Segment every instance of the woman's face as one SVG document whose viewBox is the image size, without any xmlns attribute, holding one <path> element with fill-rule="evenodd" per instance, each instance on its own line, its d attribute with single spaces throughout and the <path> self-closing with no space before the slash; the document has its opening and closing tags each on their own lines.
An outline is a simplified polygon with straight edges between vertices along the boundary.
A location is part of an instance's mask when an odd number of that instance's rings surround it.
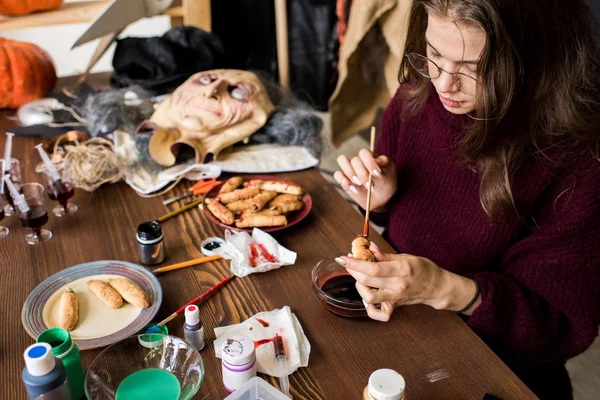
<svg viewBox="0 0 600 400">
<path fill-rule="evenodd" d="M 428 18 L 428 26 L 425 34 L 427 45 L 426 56 L 429 60 L 429 71 L 431 76 L 437 76 L 432 82 L 443 105 L 450 112 L 456 114 L 466 114 L 475 110 L 476 102 L 475 96 L 478 76 L 477 69 L 477 63 L 482 53 L 486 43 L 486 33 L 481 29 L 473 25 L 452 22 L 448 17 L 430 14 Z M 438 67 L 442 69 L 442 73 L 438 72 Z M 449 73 L 461 73 L 453 76 Z"/>
</svg>

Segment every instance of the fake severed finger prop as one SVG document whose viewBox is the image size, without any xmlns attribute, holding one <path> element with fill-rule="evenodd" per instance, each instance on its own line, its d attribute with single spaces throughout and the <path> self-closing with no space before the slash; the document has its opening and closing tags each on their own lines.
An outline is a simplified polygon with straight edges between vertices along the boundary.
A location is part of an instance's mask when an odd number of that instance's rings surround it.
<svg viewBox="0 0 600 400">
<path fill-rule="evenodd" d="M 255 196 L 260 193 L 260 189 L 256 188 L 246 188 L 242 189 L 237 189 L 231 192 L 219 194 L 217 197 L 217 200 L 224 204 L 228 204 L 237 201 L 249 199 Z"/>
<path fill-rule="evenodd" d="M 235 190 L 242 185 L 243 181 L 243 178 L 238 176 L 239 177 L 233 177 L 226 181 L 223 185 L 219 191 L 219 193 L 227 193 L 231 192 Z"/>
<path fill-rule="evenodd" d="M 236 226 L 239 228 L 264 227 L 269 227 L 282 226 L 287 224 L 287 218 L 281 215 L 277 216 L 272 216 L 252 214 L 247 214 L 244 218 L 236 222 Z"/>
<path fill-rule="evenodd" d="M 218 200 L 214 199 L 206 206 L 209 210 L 214 216 L 222 222 L 228 225 L 232 225 L 234 222 L 234 217 L 233 213 L 219 202 Z"/>
<path fill-rule="evenodd" d="M 257 212 L 264 208 L 266 204 L 277 196 L 277 192 L 271 191 L 263 191 L 251 199 L 251 208 L 253 212 Z"/>
</svg>

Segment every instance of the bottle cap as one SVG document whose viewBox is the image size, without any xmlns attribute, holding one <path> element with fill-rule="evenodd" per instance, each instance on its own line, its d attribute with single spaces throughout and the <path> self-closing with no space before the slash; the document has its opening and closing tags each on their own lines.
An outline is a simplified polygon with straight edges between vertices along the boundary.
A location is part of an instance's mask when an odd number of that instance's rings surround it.
<svg viewBox="0 0 600 400">
<path fill-rule="evenodd" d="M 404 396 L 405 386 L 404 378 L 398 373 L 391 369 L 379 369 L 372 373 L 369 379 L 368 386 L 368 392 L 370 396 L 378 400 L 402 400 Z"/>
<path fill-rule="evenodd" d="M 248 337 L 240 335 L 241 336 L 233 336 L 225 340 L 222 346 L 222 360 L 234 365 L 243 365 L 252 362 L 255 358 L 255 351 L 254 342 Z"/>
<path fill-rule="evenodd" d="M 139 225 L 137 229 L 137 239 L 139 243 L 144 244 L 154 244 L 159 242 L 163 240 L 163 235 L 160 223 L 157 221 L 148 221 L 150 222 L 145 222 Z"/>
<path fill-rule="evenodd" d="M 56 364 L 54 356 L 53 357 L 51 346 L 47 343 L 37 343 L 29 346 L 24 352 L 25 364 L 28 372 L 33 376 L 42 376 L 47 374 L 53 370 Z"/>
<path fill-rule="evenodd" d="M 197 306 L 193 305 L 190 305 L 185 308 L 185 323 L 188 325 L 192 326 L 197 325 L 200 321 L 199 310 Z"/>
</svg>

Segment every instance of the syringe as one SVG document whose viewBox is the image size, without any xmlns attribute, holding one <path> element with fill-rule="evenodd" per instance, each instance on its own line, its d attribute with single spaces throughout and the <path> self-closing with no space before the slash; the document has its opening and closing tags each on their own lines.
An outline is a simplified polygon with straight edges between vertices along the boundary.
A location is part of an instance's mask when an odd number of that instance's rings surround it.
<svg viewBox="0 0 600 400">
<path fill-rule="evenodd" d="M 14 184 L 10 179 L 10 175 L 7 174 L 2 177 L 3 184 L 7 186 L 15 207 L 17 209 L 21 211 L 21 213 L 25 214 L 30 211 L 30 207 L 25 200 L 24 196 L 20 194 Z"/>
</svg>

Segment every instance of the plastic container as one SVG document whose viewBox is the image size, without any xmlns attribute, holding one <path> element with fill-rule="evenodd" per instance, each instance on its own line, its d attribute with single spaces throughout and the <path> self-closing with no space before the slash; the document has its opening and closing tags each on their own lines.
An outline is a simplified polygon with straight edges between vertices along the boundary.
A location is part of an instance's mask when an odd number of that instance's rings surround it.
<svg viewBox="0 0 600 400">
<path fill-rule="evenodd" d="M 254 377 L 233 393 L 224 399 L 227 400 L 288 400 L 290 399 L 260 377 Z"/>
<path fill-rule="evenodd" d="M 159 221 L 151 221 L 143 223 L 138 226 L 136 236 L 138 244 L 138 249 L 140 262 L 145 265 L 154 265 L 162 263 L 165 257 L 164 243 L 163 239 L 164 239 L 163 233 Z"/>
<path fill-rule="evenodd" d="M 67 372 L 67 377 L 71 393 L 73 399 L 78 400 L 84 398 L 85 392 L 84 386 L 85 380 L 85 376 L 80 355 L 80 351 L 76 343 L 72 339 L 68 331 L 61 328 L 50 328 L 39 335 L 37 339 L 37 343 L 48 343 L 52 348 L 53 355 L 61 360 Z"/>
<path fill-rule="evenodd" d="M 369 379 L 368 386 L 364 388 L 363 396 L 363 400 L 406 400 L 405 393 L 405 389 L 406 387 L 404 379 L 399 373 L 391 369 L 379 369 L 372 373 Z"/>
<path fill-rule="evenodd" d="M 201 350 L 204 348 L 204 331 L 202 322 L 200 319 L 198 306 L 194 305 L 190 305 L 185 308 L 185 312 L 184 335 L 186 341 L 194 346 L 196 349 Z"/>
<path fill-rule="evenodd" d="M 51 400 L 70 400 L 72 396 L 67 380 L 67 372 L 61 360 L 53 356 L 51 346 L 47 343 L 37 343 L 28 347 L 24 352 L 24 357 L 26 366 L 22 373 L 22 379 L 30 400 L 38 399 Z"/>
<path fill-rule="evenodd" d="M 250 338 L 241 335 L 229 338 L 223 343 L 221 351 L 223 383 L 227 391 L 232 392 L 238 389 L 251 379 L 256 376 L 257 371 L 256 366 L 256 359 L 254 343 Z"/>
</svg>

